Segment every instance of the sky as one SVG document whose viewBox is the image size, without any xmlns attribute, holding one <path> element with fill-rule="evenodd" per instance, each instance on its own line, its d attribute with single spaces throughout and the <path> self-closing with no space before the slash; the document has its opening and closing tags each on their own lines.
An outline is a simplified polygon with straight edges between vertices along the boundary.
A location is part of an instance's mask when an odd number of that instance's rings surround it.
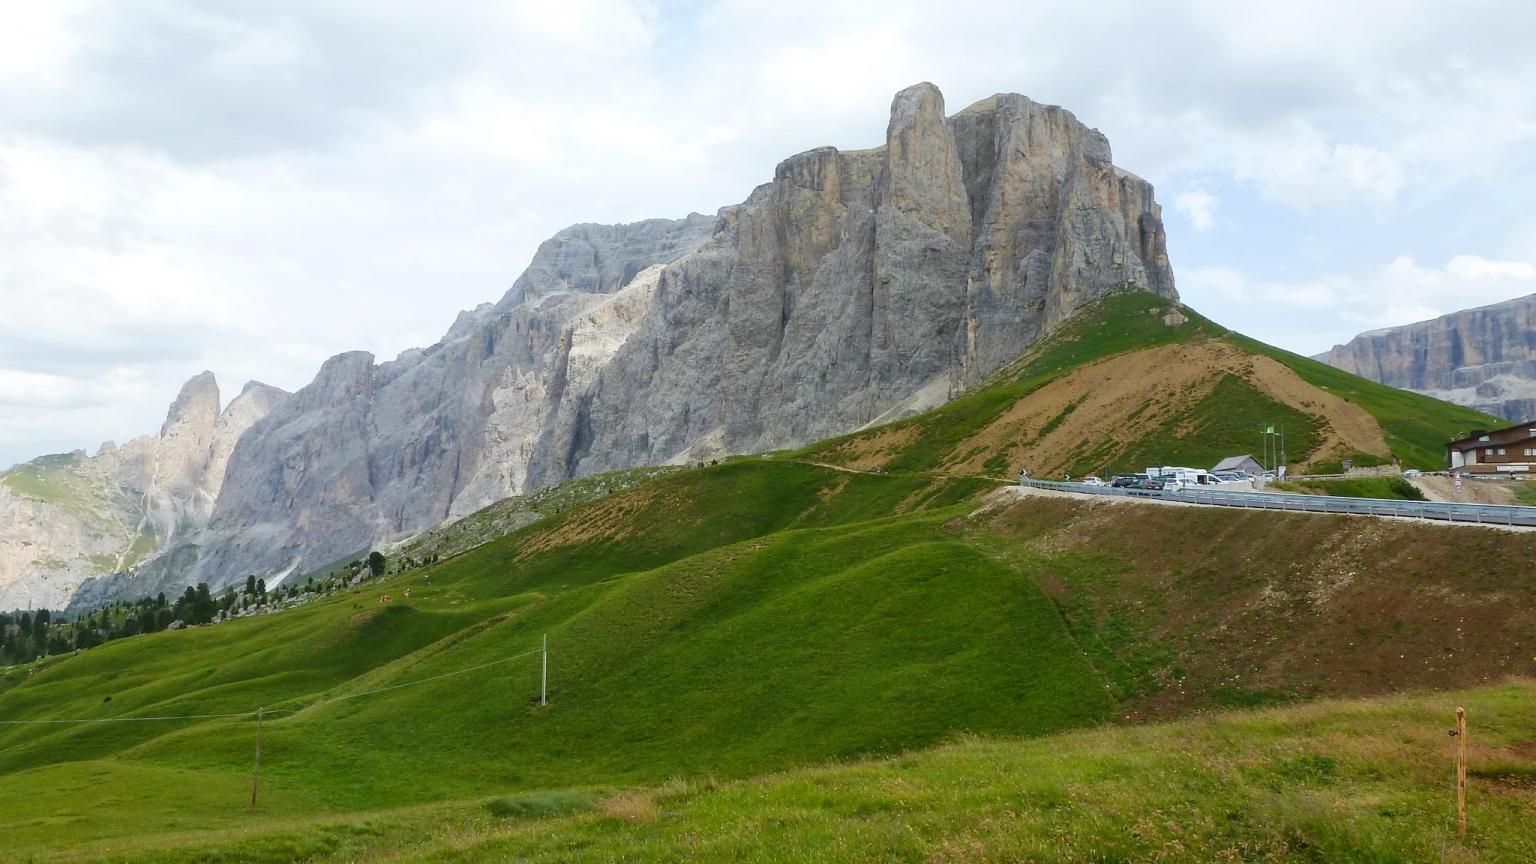
<svg viewBox="0 0 1536 864">
<path fill-rule="evenodd" d="M 1065 107 L 1109 137 L 1117 164 L 1155 183 L 1182 300 L 1223 324 L 1300 353 L 1317 353 L 1358 333 L 1536 292 L 1536 51 L 1536 4 L 1501 2 L 1039 2 L 851 3 L 739 0 L 721 2 L 282 0 L 244 2 L 0 0 L 0 465 L 156 431 L 182 382 L 205 368 L 217 373 L 226 401 L 252 378 L 293 391 L 308 382 L 326 356 L 359 348 L 385 359 L 439 339 L 459 310 L 501 297 L 542 240 L 566 225 L 707 213 L 741 200 L 786 156 L 820 145 L 861 148 L 881 143 L 893 93 L 921 80 L 939 85 L 951 113 L 994 92 L 1015 92 Z"/>
</svg>

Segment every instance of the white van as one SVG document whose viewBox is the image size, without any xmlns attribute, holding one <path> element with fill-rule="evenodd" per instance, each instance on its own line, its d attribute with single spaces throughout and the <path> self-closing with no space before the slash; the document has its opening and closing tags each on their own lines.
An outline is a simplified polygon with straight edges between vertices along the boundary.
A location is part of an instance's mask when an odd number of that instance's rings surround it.
<svg viewBox="0 0 1536 864">
<path fill-rule="evenodd" d="M 1171 488 L 1187 488 L 1197 486 L 1213 485 L 1214 480 L 1206 470 L 1202 469 L 1174 466 L 1162 466 L 1160 467 L 1149 467 L 1146 472 L 1148 476 L 1162 479 Z"/>
</svg>

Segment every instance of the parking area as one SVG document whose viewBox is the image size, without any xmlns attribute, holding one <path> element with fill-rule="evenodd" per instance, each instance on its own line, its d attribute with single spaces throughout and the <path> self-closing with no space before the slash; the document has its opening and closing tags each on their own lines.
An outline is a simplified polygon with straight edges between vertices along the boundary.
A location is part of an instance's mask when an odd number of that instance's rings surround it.
<svg viewBox="0 0 1536 864">
<path fill-rule="evenodd" d="M 1285 493 L 1244 491 L 1233 488 L 1201 488 L 1182 485 L 1159 489 L 1140 487 L 1115 487 L 1108 484 L 1024 479 L 1018 484 L 1025 489 L 1202 506 L 1213 506 L 1417 519 L 1506 528 L 1536 528 L 1536 507 L 1467 503 L 1404 501 Z"/>
</svg>

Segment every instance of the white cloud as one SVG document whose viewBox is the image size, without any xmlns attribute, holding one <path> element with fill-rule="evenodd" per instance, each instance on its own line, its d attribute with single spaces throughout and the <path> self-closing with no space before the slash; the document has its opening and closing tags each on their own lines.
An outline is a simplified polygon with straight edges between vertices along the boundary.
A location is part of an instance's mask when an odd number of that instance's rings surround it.
<svg viewBox="0 0 1536 864">
<path fill-rule="evenodd" d="M 1383 268 L 1374 280 L 1360 286 L 1349 309 L 1342 312 L 1344 316 L 1373 328 L 1398 326 L 1428 319 L 1462 309 L 1491 304 L 1536 292 L 1536 265 L 1529 261 L 1493 261 L 1474 255 L 1459 255 L 1450 259 L 1444 267 L 1424 267 L 1408 256 L 1399 257 Z"/>
<path fill-rule="evenodd" d="M 18 85 L 36 86 L 54 83 L 76 49 L 77 41 L 71 34 L 72 19 L 79 13 L 73 4 L 61 1 L 46 3 L 7 3 L 0 7 L 3 12 L 5 25 L 0 31 L 0 75 Z"/>
<path fill-rule="evenodd" d="M 0 404 L 0 463 L 155 429 L 184 378 L 211 367 L 229 396 L 249 377 L 294 389 L 332 352 L 361 347 L 386 357 L 437 337 L 459 309 L 500 296 L 542 239 L 565 224 L 705 212 L 741 200 L 785 156 L 820 144 L 865 147 L 880 142 L 892 93 L 921 79 L 940 84 L 952 111 L 999 90 L 1064 105 L 1111 137 L 1119 164 L 1173 190 L 1170 239 L 1181 290 L 1230 302 L 1245 330 L 1301 313 L 1339 327 L 1455 304 L 1451 285 L 1519 286 L 1519 273 L 1462 274 L 1454 261 L 1404 282 L 1429 285 L 1382 310 L 1354 298 L 1387 282 L 1274 271 L 1186 251 L 1244 236 L 1272 238 L 1277 215 L 1248 207 L 1245 194 L 1293 212 L 1360 215 L 1359 234 L 1328 248 L 1355 247 L 1372 232 L 1424 260 L 1447 227 L 1491 211 L 1511 214 L 1486 243 L 1452 246 L 1510 259 L 1536 247 L 1526 196 L 1536 135 L 1536 62 L 1523 36 L 1536 27 L 1536 6 L 1489 2 L 1395 8 L 1391 15 L 1321 0 L 1270 8 L 1201 1 L 1157 5 L 1109 0 L 1088 11 L 1068 2 L 837 3 L 803 0 L 733 0 L 687 7 L 627 0 L 510 3 L 288 0 L 223 6 L 176 0 L 147 5 L 68 0 L 0 6 L 0 368 L 31 402 Z M 1319 272 L 1368 272 L 1388 253 L 1298 255 Z M 1509 190 L 1506 200 L 1466 200 L 1469 181 Z M 1312 339 L 1322 329 L 1287 324 L 1276 338 Z"/>
<path fill-rule="evenodd" d="M 1219 204 L 1219 199 L 1201 188 L 1197 187 L 1179 193 L 1174 200 L 1174 209 L 1188 218 L 1192 226 L 1198 231 L 1207 231 L 1214 225 L 1215 212 Z"/>
<path fill-rule="evenodd" d="M 1391 204 L 1404 183 L 1404 168 L 1393 153 L 1360 144 L 1331 141 L 1315 129 L 1302 127 L 1268 147 L 1245 147 L 1238 156 L 1235 172 L 1237 179 L 1254 183 L 1270 198 L 1306 211 L 1316 206 L 1355 202 L 1369 204 Z"/>
<path fill-rule="evenodd" d="M 1195 268 L 1180 274 L 1184 299 L 1196 305 L 1215 302 L 1227 308 L 1249 308 L 1254 314 L 1251 333 L 1273 343 L 1292 345 L 1311 353 L 1348 340 L 1359 332 L 1413 323 L 1468 308 L 1491 304 L 1536 292 L 1536 262 L 1516 260 L 1491 260 L 1474 255 L 1457 255 L 1440 267 L 1422 265 L 1407 256 L 1399 257 L 1359 279 L 1335 274 L 1296 281 L 1253 279 L 1237 269 L 1226 267 Z"/>
<path fill-rule="evenodd" d="M 1228 267 L 1206 267 L 1186 270 L 1178 275 L 1186 299 L 1215 296 L 1231 302 L 1252 305 L 1259 309 L 1287 308 L 1325 309 L 1337 306 L 1354 292 L 1353 284 L 1343 277 L 1329 276 L 1300 281 L 1252 280 L 1239 270 Z"/>
</svg>

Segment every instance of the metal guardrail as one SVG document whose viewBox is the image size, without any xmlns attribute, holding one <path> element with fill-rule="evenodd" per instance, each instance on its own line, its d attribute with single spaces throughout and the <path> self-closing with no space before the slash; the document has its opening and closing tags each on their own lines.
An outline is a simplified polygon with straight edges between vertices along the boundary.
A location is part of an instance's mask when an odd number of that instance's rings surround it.
<svg viewBox="0 0 1536 864">
<path fill-rule="evenodd" d="M 1025 479 L 1020 481 L 1021 486 L 1086 494 L 1134 498 L 1158 499 L 1185 503 L 1244 508 L 1401 517 L 1504 526 L 1536 526 L 1536 507 L 1526 506 L 1405 501 L 1282 493 L 1228 491 L 1210 488 L 1153 490 L 1084 485 L 1080 483 Z"/>
</svg>

